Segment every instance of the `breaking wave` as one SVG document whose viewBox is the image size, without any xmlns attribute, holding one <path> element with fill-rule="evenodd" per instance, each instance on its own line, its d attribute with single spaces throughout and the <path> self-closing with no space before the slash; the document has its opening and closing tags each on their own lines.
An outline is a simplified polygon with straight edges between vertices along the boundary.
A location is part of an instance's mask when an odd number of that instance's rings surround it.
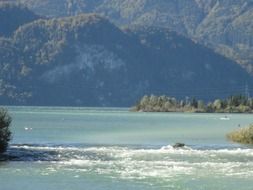
<svg viewBox="0 0 253 190">
<path fill-rule="evenodd" d="M 87 173 L 87 172 L 91 173 L 107 175 L 111 177 L 118 177 L 132 179 L 162 178 L 165 180 L 178 176 L 193 175 L 196 177 L 210 174 L 210 170 L 215 177 L 224 176 L 229 176 L 249 178 L 253 177 L 253 149 L 234 148 L 208 149 L 197 149 L 189 147 L 179 148 L 175 149 L 170 145 L 159 148 L 122 147 L 116 146 L 59 146 L 23 145 L 12 145 L 7 153 L 12 157 L 11 161 L 32 161 L 37 162 L 45 161 L 53 164 L 52 166 L 56 167 L 54 171 L 58 169 L 72 170 L 78 174 Z"/>
</svg>

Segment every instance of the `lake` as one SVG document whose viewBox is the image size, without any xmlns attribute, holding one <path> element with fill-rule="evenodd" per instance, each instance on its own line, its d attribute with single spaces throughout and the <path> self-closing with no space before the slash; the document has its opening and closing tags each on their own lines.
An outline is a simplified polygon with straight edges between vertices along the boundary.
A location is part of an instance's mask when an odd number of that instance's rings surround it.
<svg viewBox="0 0 253 190">
<path fill-rule="evenodd" d="M 253 147 L 240 145 L 229 142 L 226 138 L 227 133 L 239 127 L 248 125 L 253 122 L 252 114 L 227 114 L 228 119 L 224 119 L 224 114 L 163 113 L 138 113 L 130 112 L 126 109 L 108 108 L 21 107 L 9 107 L 9 111 L 13 118 L 12 129 L 13 139 L 8 150 L 9 154 L 18 157 L 12 161 L 0 163 L 0 190 L 18 190 L 22 189 L 31 190 L 85 190 L 125 190 L 129 189 L 140 190 L 165 190 L 169 189 L 184 190 L 251 190 L 253 186 Z M 178 142 L 184 142 L 187 146 L 181 149 L 175 149 L 171 146 Z"/>
</svg>

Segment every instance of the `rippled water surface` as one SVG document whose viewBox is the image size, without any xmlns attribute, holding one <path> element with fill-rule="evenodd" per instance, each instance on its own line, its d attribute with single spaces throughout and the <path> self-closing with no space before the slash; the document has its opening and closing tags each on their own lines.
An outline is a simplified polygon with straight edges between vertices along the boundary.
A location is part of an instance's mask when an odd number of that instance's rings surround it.
<svg viewBox="0 0 253 190">
<path fill-rule="evenodd" d="M 207 190 L 219 189 L 230 190 L 252 190 L 253 182 L 253 147 L 234 144 L 226 140 L 225 135 L 230 131 L 241 126 L 247 125 L 253 122 L 252 115 L 242 115 L 238 114 L 228 115 L 229 120 L 224 120 L 224 114 L 189 114 L 167 113 L 132 113 L 124 109 L 76 108 L 51 108 L 29 107 L 11 107 L 9 110 L 14 119 L 12 127 L 13 137 L 8 153 L 11 157 L 10 162 L 0 162 L 0 190 L 19 190 L 23 188 L 27 190 L 60 190 L 80 189 L 97 190 L 108 189 L 113 190 L 124 189 L 161 189 L 196 190 L 200 189 Z M 175 149 L 171 146 L 177 142 L 187 143 L 185 148 Z"/>
</svg>

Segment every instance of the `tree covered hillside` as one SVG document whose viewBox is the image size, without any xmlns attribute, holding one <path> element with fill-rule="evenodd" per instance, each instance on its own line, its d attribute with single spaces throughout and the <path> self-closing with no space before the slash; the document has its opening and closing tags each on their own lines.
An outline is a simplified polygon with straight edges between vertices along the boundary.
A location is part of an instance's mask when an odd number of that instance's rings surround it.
<svg viewBox="0 0 253 190">
<path fill-rule="evenodd" d="M 97 106 L 131 106 L 140 96 L 153 93 L 170 95 L 181 98 L 188 96 L 193 96 L 208 100 L 241 92 L 241 87 L 247 82 L 252 86 L 252 78 L 237 64 L 219 55 L 199 44 L 167 29 L 156 27 L 127 27 L 123 30 L 117 27 L 106 19 L 95 14 L 82 14 L 77 16 L 47 19 L 39 19 L 21 26 L 8 38 L 0 38 L 0 104 L 45 105 Z"/>
<path fill-rule="evenodd" d="M 82 13 L 98 13 L 104 15 L 115 23 L 120 26 L 125 25 L 147 25 L 152 26 L 165 27 L 196 40 L 200 43 L 205 45 L 213 49 L 218 53 L 222 54 L 238 63 L 249 72 L 253 74 L 253 21 L 253 0 L 135 0 L 137 1 L 129 0 L 58 0 L 16 0 L 25 4 L 37 13 L 43 15 L 48 15 L 52 17 L 57 17 L 65 15 L 76 15 Z"/>
</svg>

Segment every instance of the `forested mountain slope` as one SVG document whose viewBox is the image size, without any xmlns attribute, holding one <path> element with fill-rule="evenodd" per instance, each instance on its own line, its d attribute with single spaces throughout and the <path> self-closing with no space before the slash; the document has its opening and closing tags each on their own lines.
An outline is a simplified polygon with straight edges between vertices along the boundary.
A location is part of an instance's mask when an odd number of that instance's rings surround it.
<svg viewBox="0 0 253 190">
<path fill-rule="evenodd" d="M 76 15 L 82 13 L 92 12 L 102 14 L 111 20 L 119 26 L 132 24 L 165 27 L 178 32 L 190 38 L 195 39 L 199 42 L 213 49 L 217 52 L 237 62 L 250 73 L 253 73 L 253 0 L 94 0 L 21 0 L 17 0 L 28 6 L 38 14 L 56 17 L 67 15 Z"/>
<path fill-rule="evenodd" d="M 0 38 L 0 104 L 46 105 L 106 106 L 130 106 L 141 96 L 152 93 L 169 95 L 178 97 L 195 96 L 206 100 L 226 96 L 232 93 L 242 92 L 238 87 L 244 86 L 246 82 L 252 85 L 252 78 L 237 64 L 192 41 L 169 30 L 157 27 L 133 27 L 120 29 L 103 17 L 93 14 L 83 14 L 73 17 L 46 19 L 39 19 L 23 25 L 17 29 L 10 38 Z"/>
</svg>

